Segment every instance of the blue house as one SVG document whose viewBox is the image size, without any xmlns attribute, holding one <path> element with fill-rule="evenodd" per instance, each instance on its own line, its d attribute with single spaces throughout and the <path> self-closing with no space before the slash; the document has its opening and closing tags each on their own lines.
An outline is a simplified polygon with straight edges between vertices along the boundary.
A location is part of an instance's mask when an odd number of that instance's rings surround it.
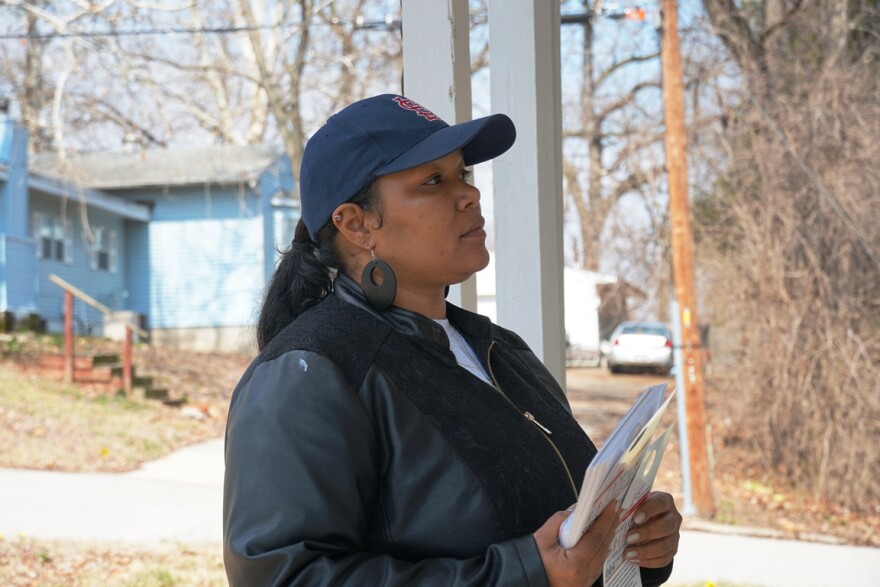
<svg viewBox="0 0 880 587">
<path fill-rule="evenodd" d="M 277 261 L 277 251 L 289 244 L 299 213 L 289 160 L 279 147 L 266 145 L 232 146 L 93 154 L 63 158 L 41 155 L 28 162 L 26 133 L 20 125 L 4 120 L 0 144 L 0 312 L 39 315 L 51 332 L 62 329 L 63 290 L 48 280 L 48 274 L 57 274 L 112 310 L 140 321 L 155 344 L 202 350 L 248 350 L 254 348 L 253 328 L 264 287 Z M 80 332 L 104 333 L 103 315 L 85 304 L 76 304 L 75 325 Z"/>
</svg>

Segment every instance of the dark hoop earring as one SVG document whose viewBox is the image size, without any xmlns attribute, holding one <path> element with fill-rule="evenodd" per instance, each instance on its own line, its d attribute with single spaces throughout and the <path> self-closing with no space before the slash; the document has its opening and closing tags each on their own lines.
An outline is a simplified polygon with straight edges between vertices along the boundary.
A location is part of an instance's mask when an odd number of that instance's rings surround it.
<svg viewBox="0 0 880 587">
<path fill-rule="evenodd" d="M 381 311 L 385 310 L 391 306 L 397 292 L 397 286 L 396 277 L 390 266 L 385 262 L 376 258 L 375 253 L 371 250 L 372 259 L 365 267 L 362 273 L 361 280 L 361 287 L 367 300 L 376 310 Z M 375 269 L 379 269 L 382 272 L 383 278 L 381 285 L 376 283 L 373 277 Z"/>
</svg>

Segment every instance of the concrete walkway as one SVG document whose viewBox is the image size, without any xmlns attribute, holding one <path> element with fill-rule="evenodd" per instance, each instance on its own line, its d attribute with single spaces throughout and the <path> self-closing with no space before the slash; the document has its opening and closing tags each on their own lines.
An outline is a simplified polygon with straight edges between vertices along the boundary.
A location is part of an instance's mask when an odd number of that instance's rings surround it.
<svg viewBox="0 0 880 587">
<path fill-rule="evenodd" d="M 222 536 L 221 519 L 223 464 L 223 441 L 216 440 L 183 449 L 164 459 L 146 465 L 138 471 L 122 474 L 82 474 L 0 469 L 0 533 L 9 539 L 20 534 L 31 537 L 125 541 L 220 542 Z M 880 584 L 880 549 L 819 544 L 699 531 L 684 531 L 670 585 L 703 586 L 709 581 L 753 587 L 874 587 Z"/>
<path fill-rule="evenodd" d="M 182 449 L 163 459 L 146 464 L 141 469 L 127 473 L 70 473 L 6 469 L 0 469 L 0 533 L 7 537 L 14 537 L 20 533 L 30 537 L 84 539 L 115 541 L 222 541 L 222 490 L 224 466 L 222 440 L 215 440 Z"/>
</svg>

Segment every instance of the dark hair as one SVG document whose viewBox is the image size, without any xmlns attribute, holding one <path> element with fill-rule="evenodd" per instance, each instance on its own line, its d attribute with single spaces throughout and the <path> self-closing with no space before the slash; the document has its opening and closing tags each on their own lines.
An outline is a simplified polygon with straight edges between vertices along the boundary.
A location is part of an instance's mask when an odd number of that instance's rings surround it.
<svg viewBox="0 0 880 587">
<path fill-rule="evenodd" d="M 296 225 L 294 240 L 288 249 L 281 253 L 281 258 L 267 287 L 257 326 L 257 342 L 259 350 L 263 350 L 276 335 L 306 310 L 322 301 L 331 291 L 336 272 L 344 269 L 337 245 L 338 230 L 333 222 L 328 221 L 317 234 L 317 242 L 312 240 L 302 219 Z M 365 209 L 378 209 L 376 179 L 364 187 L 349 201 Z"/>
</svg>

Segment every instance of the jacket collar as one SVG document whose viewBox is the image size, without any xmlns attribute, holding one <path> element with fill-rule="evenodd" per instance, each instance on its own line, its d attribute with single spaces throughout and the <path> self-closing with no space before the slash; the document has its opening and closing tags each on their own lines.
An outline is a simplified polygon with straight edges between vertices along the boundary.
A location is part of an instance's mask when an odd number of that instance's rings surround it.
<svg viewBox="0 0 880 587">
<path fill-rule="evenodd" d="M 342 300 L 352 304 L 376 317 L 390 324 L 397 330 L 406 335 L 419 337 L 448 349 L 449 341 L 443 327 L 433 320 L 418 313 L 400 308 L 393 307 L 381 312 L 372 307 L 366 299 L 360 286 L 349 276 L 341 272 L 336 275 L 334 283 L 334 293 Z M 462 309 L 447 302 L 447 319 L 469 339 L 490 339 L 492 335 L 492 324 L 488 318 Z"/>
</svg>

